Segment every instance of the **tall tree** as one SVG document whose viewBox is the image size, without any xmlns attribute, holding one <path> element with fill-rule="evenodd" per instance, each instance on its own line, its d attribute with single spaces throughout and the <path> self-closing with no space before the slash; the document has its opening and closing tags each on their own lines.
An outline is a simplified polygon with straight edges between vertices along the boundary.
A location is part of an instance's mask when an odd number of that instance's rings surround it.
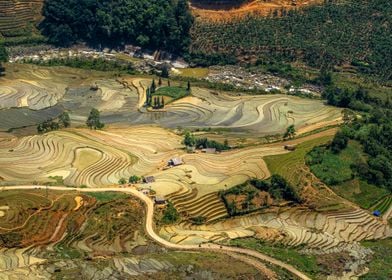
<svg viewBox="0 0 392 280">
<path fill-rule="evenodd" d="M 289 128 L 288 126 L 284 135 L 284 138 L 288 138 L 291 139 L 295 136 L 296 132 L 294 125 L 290 125 Z"/>
<path fill-rule="evenodd" d="M 100 122 L 100 112 L 95 108 L 93 108 L 90 112 L 90 113 L 86 122 L 86 125 L 91 129 L 102 129 L 104 126 L 104 124 Z"/>
<path fill-rule="evenodd" d="M 59 118 L 59 122 L 60 126 L 67 128 L 68 127 L 71 125 L 71 122 L 69 114 L 67 112 L 63 112 L 60 116 Z"/>
<path fill-rule="evenodd" d="M 8 59 L 8 54 L 5 48 L 1 43 L 0 46 L 0 76 L 4 76 L 5 74 L 5 68 L 2 63 L 7 61 Z"/>
<path fill-rule="evenodd" d="M 153 79 L 150 87 L 150 91 L 152 94 L 155 93 L 156 89 L 155 79 Z"/>
</svg>

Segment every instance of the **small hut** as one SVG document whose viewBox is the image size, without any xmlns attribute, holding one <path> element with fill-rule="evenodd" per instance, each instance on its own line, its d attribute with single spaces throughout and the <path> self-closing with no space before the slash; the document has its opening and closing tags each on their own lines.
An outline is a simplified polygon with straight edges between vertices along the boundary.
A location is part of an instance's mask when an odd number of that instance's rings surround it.
<svg viewBox="0 0 392 280">
<path fill-rule="evenodd" d="M 155 181 L 155 177 L 153 176 L 146 176 L 148 177 L 144 177 L 143 180 L 144 183 L 154 183 Z"/>
<path fill-rule="evenodd" d="M 168 164 L 171 166 L 178 166 L 183 164 L 182 160 L 179 158 L 173 158 L 169 160 Z"/>
<path fill-rule="evenodd" d="M 296 150 L 296 146 L 294 145 L 286 145 L 285 144 L 284 149 L 290 151 L 295 151 Z"/>
</svg>

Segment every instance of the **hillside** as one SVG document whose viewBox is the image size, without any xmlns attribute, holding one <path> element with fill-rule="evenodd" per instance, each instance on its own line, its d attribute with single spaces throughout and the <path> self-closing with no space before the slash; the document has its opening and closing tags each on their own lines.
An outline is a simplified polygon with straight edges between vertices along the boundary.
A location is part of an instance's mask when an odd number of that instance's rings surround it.
<svg viewBox="0 0 392 280">
<path fill-rule="evenodd" d="M 12 37 L 31 34 L 31 32 L 35 29 L 35 25 L 42 19 L 41 11 L 43 6 L 44 0 L 0 0 L 0 37 Z"/>
<path fill-rule="evenodd" d="M 282 9 L 287 10 L 296 9 L 316 4 L 320 4 L 324 1 L 318 0 L 270 0 L 266 1 L 254 0 L 244 0 L 240 1 L 232 0 L 192 0 L 191 2 L 192 12 L 195 17 L 202 20 L 213 21 L 226 21 L 244 17 L 249 15 L 266 16 L 272 13 L 281 11 Z"/>
<path fill-rule="evenodd" d="M 339 1 L 331 1 L 321 6 L 312 6 L 296 11 L 281 11 L 281 16 L 277 13 L 265 18 L 255 16 L 228 22 L 216 23 L 197 21 L 191 32 L 192 41 L 190 53 L 195 62 L 204 64 L 217 59 L 224 63 L 237 59 L 242 61 L 265 64 L 276 62 L 284 62 L 289 63 L 301 61 L 311 66 L 331 68 L 336 65 L 351 64 L 358 67 L 362 73 L 379 75 L 383 80 L 390 80 L 392 76 L 391 62 L 392 58 L 390 29 L 392 6 L 388 0 L 358 1 L 349 0 L 343 3 Z"/>
</svg>

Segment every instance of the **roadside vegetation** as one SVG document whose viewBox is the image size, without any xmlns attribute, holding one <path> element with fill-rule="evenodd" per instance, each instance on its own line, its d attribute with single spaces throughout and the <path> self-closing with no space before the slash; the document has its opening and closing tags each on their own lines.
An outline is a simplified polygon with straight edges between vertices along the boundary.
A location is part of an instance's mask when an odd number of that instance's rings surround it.
<svg viewBox="0 0 392 280">
<path fill-rule="evenodd" d="M 311 276 L 315 277 L 321 272 L 321 268 L 317 262 L 316 257 L 317 256 L 301 254 L 297 250 L 292 248 L 288 248 L 286 245 L 272 244 L 266 241 L 261 240 L 254 238 L 242 238 L 236 239 L 230 241 L 229 245 L 236 246 L 246 248 L 258 251 L 280 260 L 286 263 L 291 264 L 297 268 L 301 271 Z"/>
<path fill-rule="evenodd" d="M 180 215 L 177 210 L 171 202 L 169 201 L 167 204 L 166 208 L 164 209 L 161 221 L 164 224 L 172 224 L 178 222 L 180 219 Z"/>
</svg>

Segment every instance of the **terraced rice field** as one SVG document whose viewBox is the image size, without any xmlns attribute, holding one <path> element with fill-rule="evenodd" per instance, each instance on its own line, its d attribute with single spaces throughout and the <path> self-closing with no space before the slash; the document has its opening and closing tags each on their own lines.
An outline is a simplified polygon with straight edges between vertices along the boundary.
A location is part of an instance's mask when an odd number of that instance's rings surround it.
<svg viewBox="0 0 392 280">
<path fill-rule="evenodd" d="M 191 96 L 176 101 L 165 107 L 165 112 L 147 112 L 143 107 L 145 102 L 146 90 L 152 81 L 145 78 L 125 77 L 120 80 L 104 77 L 102 73 L 74 69 L 63 67 L 44 67 L 10 64 L 7 68 L 7 75 L 0 79 L 0 113 L 3 117 L 0 121 L 0 129 L 5 131 L 11 128 L 15 128 L 37 124 L 46 118 L 54 118 L 64 110 L 69 111 L 74 124 L 83 124 L 92 106 L 102 111 L 102 120 L 107 124 L 156 124 L 169 128 L 185 127 L 194 128 L 223 128 L 245 133 L 250 131 L 259 135 L 273 135 L 284 132 L 288 125 L 294 124 L 298 129 L 308 130 L 320 123 L 324 125 L 337 124 L 341 118 L 341 111 L 333 107 L 325 106 L 322 101 L 305 99 L 283 95 L 245 96 L 233 96 L 228 94 L 214 92 L 199 88 L 194 88 Z M 90 91 L 90 86 L 96 83 L 99 87 L 98 91 Z"/>
<path fill-rule="evenodd" d="M 42 17 L 41 12 L 43 6 L 44 0 L 0 0 L 0 34 L 5 35 L 19 33 L 24 30 L 27 32 L 29 32 L 32 26 L 39 22 Z"/>
<path fill-rule="evenodd" d="M 374 211 L 377 210 L 381 212 L 382 214 L 386 215 L 386 219 L 390 218 L 392 215 L 392 195 L 388 195 L 383 198 L 370 208 L 370 210 Z"/>
<path fill-rule="evenodd" d="M 125 195 L 115 195 L 111 197 L 111 201 L 102 202 L 93 195 L 88 195 L 69 192 L 62 193 L 42 190 L 33 190 L 31 191 L 1 191 L 0 196 L 0 208 L 3 214 L 0 218 L 0 279 L 3 272 L 41 263 L 44 259 L 33 257 L 44 250 L 58 252 L 63 258 L 78 257 L 81 253 L 100 252 L 112 253 L 129 252 L 138 246 L 146 246 L 146 238 L 144 238 L 142 217 L 144 209 L 140 202 L 135 199 Z"/>
<path fill-rule="evenodd" d="M 199 226 L 193 225 L 186 222 L 171 226 L 166 226 L 161 228 L 160 235 L 173 242 L 181 244 L 197 244 L 201 242 L 224 242 L 230 239 L 245 237 L 255 237 L 274 242 L 281 243 L 293 247 L 303 246 L 318 253 L 331 253 L 355 247 L 358 241 L 383 238 L 392 236 L 392 230 L 387 224 L 372 216 L 365 211 L 358 209 L 325 213 L 318 213 L 309 209 L 293 208 L 280 208 L 261 213 L 240 217 Z"/>
<path fill-rule="evenodd" d="M 222 128 L 229 129 L 233 131 L 251 132 L 263 135 L 273 135 L 284 132 L 288 125 L 294 124 L 298 129 L 313 126 L 321 122 L 324 126 L 338 124 L 341 119 L 341 110 L 324 105 L 322 101 L 318 100 L 303 99 L 291 96 L 281 95 L 247 96 L 234 96 L 223 93 L 212 92 L 206 89 L 194 88 L 190 97 L 186 97 L 176 101 L 165 107 L 165 113 L 156 114 L 153 122 L 162 126 L 171 128 L 175 128 L 179 126 L 193 128 Z M 151 123 L 151 114 L 144 114 L 132 122 L 137 123 Z M 144 93 L 139 93 L 140 97 Z"/>
</svg>

